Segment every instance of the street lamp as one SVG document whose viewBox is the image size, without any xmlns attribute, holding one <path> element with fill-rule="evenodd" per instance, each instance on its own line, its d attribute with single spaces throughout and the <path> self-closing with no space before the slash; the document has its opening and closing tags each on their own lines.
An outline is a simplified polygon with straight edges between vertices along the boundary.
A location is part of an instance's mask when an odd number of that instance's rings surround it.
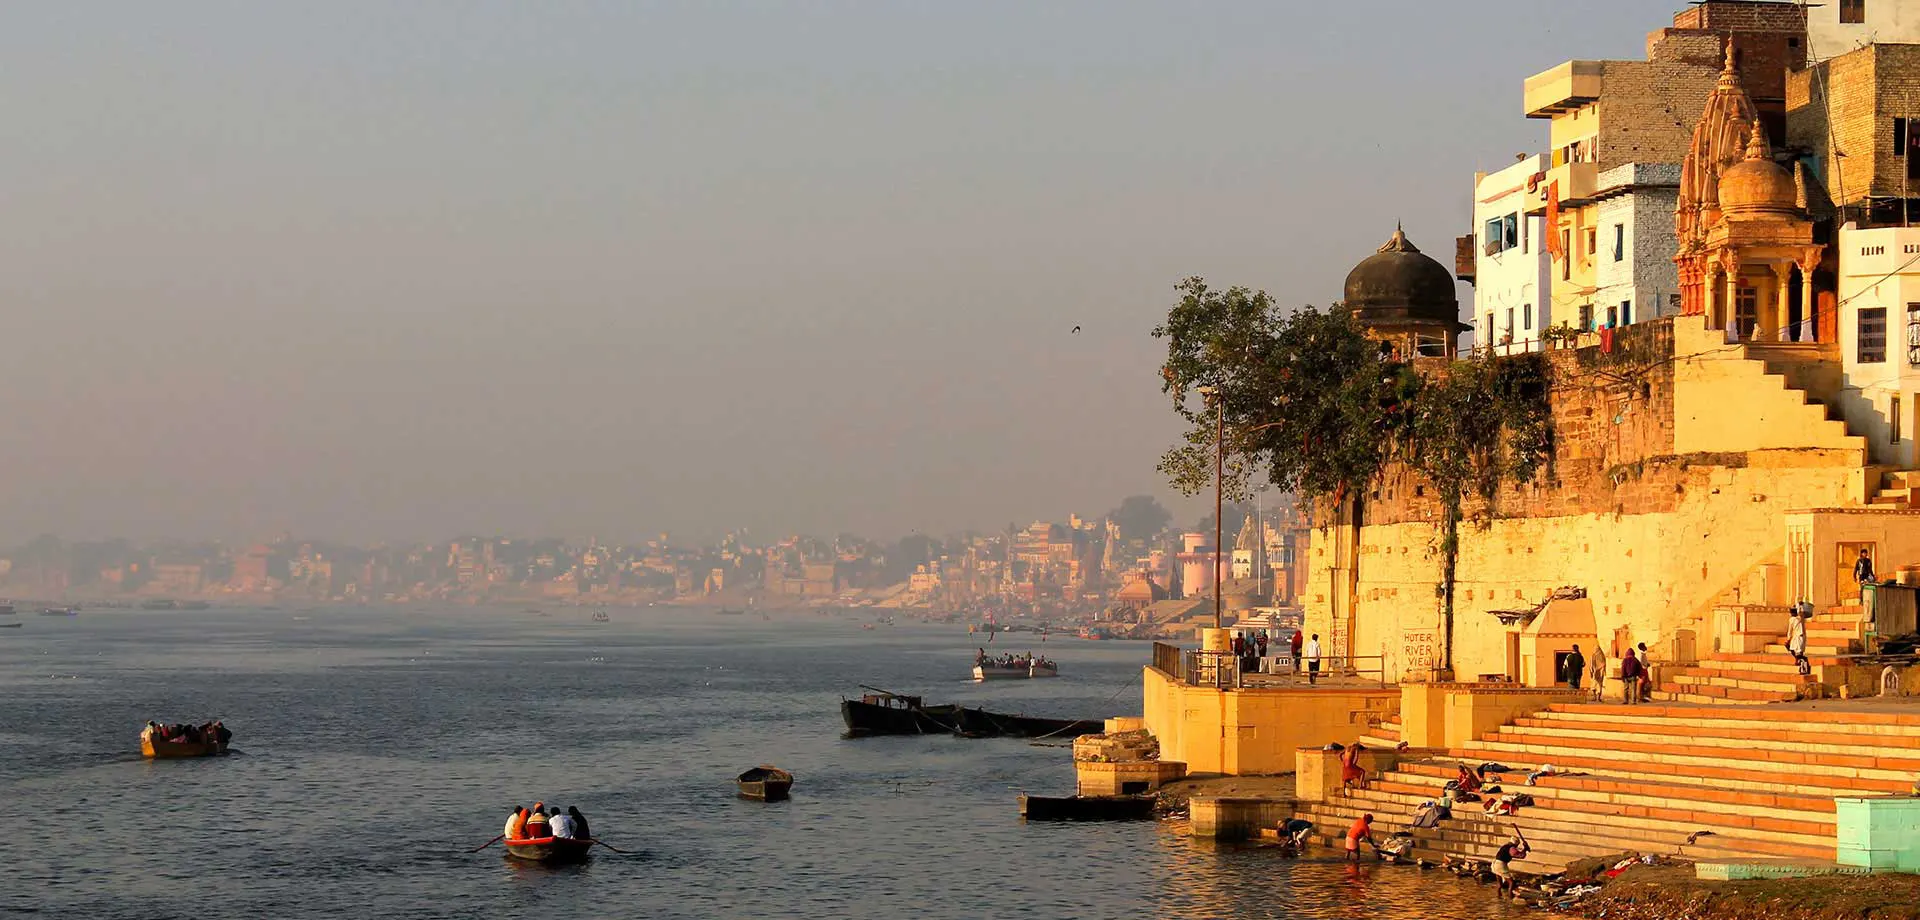
<svg viewBox="0 0 1920 920">
<path fill-rule="evenodd" d="M 1217 421 L 1216 434 L 1216 468 L 1215 472 L 1216 500 L 1216 519 L 1213 570 L 1214 619 L 1213 629 L 1223 629 L 1223 598 L 1221 566 L 1223 531 L 1224 423 L 1224 404 L 1216 387 L 1202 386 L 1197 390 L 1205 400 L 1212 402 L 1216 410 Z"/>
</svg>

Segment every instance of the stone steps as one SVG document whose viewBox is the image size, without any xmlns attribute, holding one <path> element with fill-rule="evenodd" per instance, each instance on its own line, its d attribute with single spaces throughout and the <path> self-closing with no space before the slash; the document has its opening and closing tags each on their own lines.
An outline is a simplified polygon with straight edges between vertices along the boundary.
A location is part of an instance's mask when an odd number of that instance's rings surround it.
<svg viewBox="0 0 1920 920">
<path fill-rule="evenodd" d="M 1872 714 L 1872 718 L 1856 718 L 1865 713 L 1833 713 L 1829 711 L 1771 711 L 1746 707 L 1661 707 L 1657 705 L 1614 705 L 1610 703 L 1553 703 L 1537 717 L 1566 720 L 1605 720 L 1631 726 L 1673 730 L 1662 734 L 1689 734 L 1693 728 L 1736 728 L 1750 732 L 1792 732 L 1825 738 L 1839 734 L 1872 738 L 1911 738 L 1920 746 L 1920 710 L 1913 714 L 1897 713 Z"/>
<path fill-rule="evenodd" d="M 1570 725 L 1555 720 L 1522 718 L 1514 720 L 1515 733 L 1534 738 L 1596 740 L 1616 743 L 1625 738 L 1639 739 L 1646 743 L 1662 743 L 1668 748 L 1715 756 L 1737 755 L 1744 761 L 1760 760 L 1804 764 L 1815 763 L 1839 766 L 1872 767 L 1920 772 L 1920 750 L 1900 750 L 1872 744 L 1809 743 L 1696 734 L 1680 738 L 1670 735 L 1651 735 L 1590 726 Z"/>
<path fill-rule="evenodd" d="M 1598 770 L 1648 761 L 1649 755 L 1657 754 L 1659 764 L 1704 776 L 1727 775 L 1746 780 L 1798 785 L 1804 789 L 1908 792 L 1913 784 L 1912 773 L 1876 768 L 1842 767 L 1727 758 L 1722 752 L 1703 755 L 1681 755 L 1653 750 L 1663 746 L 1583 741 L 1579 743 L 1504 738 L 1478 743 L 1462 753 L 1469 759 L 1486 753 L 1486 760 L 1565 763 Z"/>
<path fill-rule="evenodd" d="M 1831 815 L 1835 810 L 1833 797 L 1779 792 L 1777 783 L 1751 790 L 1714 784 L 1691 784 L 1645 774 L 1626 775 L 1577 772 L 1538 777 L 1534 786 L 1525 786 L 1523 782 L 1498 783 L 1504 790 L 1545 791 L 1549 797 L 1595 801 L 1595 796 L 1608 796 L 1610 801 L 1626 802 L 1626 797 L 1642 796 L 1669 801 L 1678 800 L 1725 807 L 1706 810 L 1729 810 L 1768 809 L 1772 816 L 1795 820 L 1820 820 L 1806 816 L 1817 814 Z M 1437 788 L 1455 777 L 1455 763 L 1437 762 L 1407 764 L 1400 772 L 1432 780 Z"/>
<path fill-rule="evenodd" d="M 1619 711 L 1604 710 L 1600 707 L 1568 707 L 1557 704 L 1532 718 L 1569 725 L 1598 724 L 1626 733 L 1669 735 L 1684 737 L 1721 737 L 1811 743 L 1835 743 L 1843 740 L 1908 739 L 1889 743 L 1920 745 L 1920 726 L 1858 725 L 1822 722 L 1816 726 L 1807 724 L 1807 719 L 1786 722 L 1744 717 L 1731 717 L 1708 719 L 1671 715 L 1643 715 L 1634 710 L 1655 710 L 1655 706 L 1614 707 Z"/>
</svg>

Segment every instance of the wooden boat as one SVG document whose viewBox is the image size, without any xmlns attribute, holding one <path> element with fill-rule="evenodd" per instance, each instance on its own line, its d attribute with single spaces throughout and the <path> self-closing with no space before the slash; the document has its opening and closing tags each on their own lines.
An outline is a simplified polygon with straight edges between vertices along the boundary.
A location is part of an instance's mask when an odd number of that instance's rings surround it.
<svg viewBox="0 0 1920 920">
<path fill-rule="evenodd" d="M 1156 801 L 1155 797 L 1130 795 L 1051 797 L 1021 795 L 1019 799 L 1021 818 L 1031 821 L 1095 821 L 1148 819 L 1152 817 Z"/>
<path fill-rule="evenodd" d="M 973 671 L 973 679 L 977 681 L 1008 679 L 1025 679 L 1058 676 L 1058 664 L 1044 658 L 1025 657 L 1009 661 L 989 658 L 977 659 Z"/>
<path fill-rule="evenodd" d="M 148 758 L 159 759 L 190 758 L 223 755 L 227 753 L 227 745 L 216 741 L 204 742 L 185 742 L 163 741 L 150 738 L 142 738 L 141 745 L 142 755 Z"/>
<path fill-rule="evenodd" d="M 0 623 L 0 628 L 20 628 L 24 625 L 18 621 L 12 622 Z"/>
<path fill-rule="evenodd" d="M 762 765 L 740 774 L 737 779 L 740 797 L 750 799 L 769 802 L 787 800 L 794 780 L 791 774 L 775 766 Z"/>
<path fill-rule="evenodd" d="M 593 844 L 590 839 L 547 836 L 540 838 L 508 839 L 503 841 L 507 853 L 514 858 L 551 865 L 582 862 L 589 856 Z"/>
<path fill-rule="evenodd" d="M 954 719 L 958 734 L 968 737 L 1072 738 L 1084 735 L 1102 733 L 1105 729 L 1105 720 L 1075 720 L 1046 718 L 1004 714 L 970 707 L 956 707 Z"/>
<path fill-rule="evenodd" d="M 852 738 L 882 735 L 949 734 L 958 730 L 955 718 L 958 707 L 953 705 L 925 706 L 921 697 L 876 690 L 862 696 L 860 700 L 842 700 L 841 707 L 843 719 L 847 727 L 846 737 Z"/>
</svg>

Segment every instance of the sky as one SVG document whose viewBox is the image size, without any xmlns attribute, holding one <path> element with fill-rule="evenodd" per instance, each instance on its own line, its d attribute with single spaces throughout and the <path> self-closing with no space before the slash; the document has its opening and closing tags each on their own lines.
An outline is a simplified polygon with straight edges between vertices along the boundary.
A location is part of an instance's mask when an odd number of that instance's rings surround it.
<svg viewBox="0 0 1920 920">
<path fill-rule="evenodd" d="M 1403 222 L 1412 241 L 1449 265 L 1453 237 L 1469 232 L 1471 177 L 1545 146 L 1546 126 L 1519 111 L 1523 78 L 1571 58 L 1638 57 L 1681 0 L 1267 2 L 485 2 L 129 2 L 22 3 L 0 9 L 0 410 L 0 537 L 255 539 L 281 532 L 370 543 L 486 533 L 631 539 L 658 533 L 941 533 L 1106 512 L 1128 494 L 1159 494 L 1186 519 L 1211 502 L 1175 501 L 1153 466 L 1180 428 L 1158 386 L 1162 345 L 1150 335 L 1184 276 L 1269 290 L 1281 303 L 1327 305 L 1348 271 Z"/>
</svg>

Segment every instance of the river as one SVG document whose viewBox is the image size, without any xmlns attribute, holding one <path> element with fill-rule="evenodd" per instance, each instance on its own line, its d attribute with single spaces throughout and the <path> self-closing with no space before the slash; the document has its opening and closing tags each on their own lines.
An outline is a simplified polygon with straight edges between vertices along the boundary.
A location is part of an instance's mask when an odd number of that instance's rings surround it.
<svg viewBox="0 0 1920 920">
<path fill-rule="evenodd" d="M 862 629 L 856 620 L 804 612 L 725 617 L 684 610 L 609 610 L 610 622 L 593 622 L 585 609 L 324 608 L 185 611 L 88 610 L 73 618 L 27 616 L 0 637 L 0 788 L 15 825 L 0 841 L 0 913 L 93 918 L 337 917 L 342 912 L 396 918 L 606 917 L 1033 918 L 1476 918 L 1509 914 L 1484 887 L 1413 869 L 1283 859 L 1267 848 L 1204 848 L 1157 824 L 1022 825 L 1016 794 L 1071 792 L 1070 752 L 1020 741 L 925 737 L 842 740 L 837 703 L 863 683 L 1038 715 L 1100 717 L 1137 712 L 1146 644 L 1003 635 L 995 647 L 1043 652 L 1062 663 L 1061 679 L 974 685 L 964 679 L 977 640 L 958 627 L 913 624 Z M 494 848 L 465 853 L 497 834 L 512 806 L 538 800 L 581 807 L 597 836 L 630 855 L 603 850 L 586 866 L 557 869 L 519 865 Z M 146 763 L 136 753 L 143 722 L 218 719 L 236 732 L 230 757 Z M 733 775 L 766 761 L 797 775 L 793 801 L 770 805 L 737 800 Z"/>
</svg>

